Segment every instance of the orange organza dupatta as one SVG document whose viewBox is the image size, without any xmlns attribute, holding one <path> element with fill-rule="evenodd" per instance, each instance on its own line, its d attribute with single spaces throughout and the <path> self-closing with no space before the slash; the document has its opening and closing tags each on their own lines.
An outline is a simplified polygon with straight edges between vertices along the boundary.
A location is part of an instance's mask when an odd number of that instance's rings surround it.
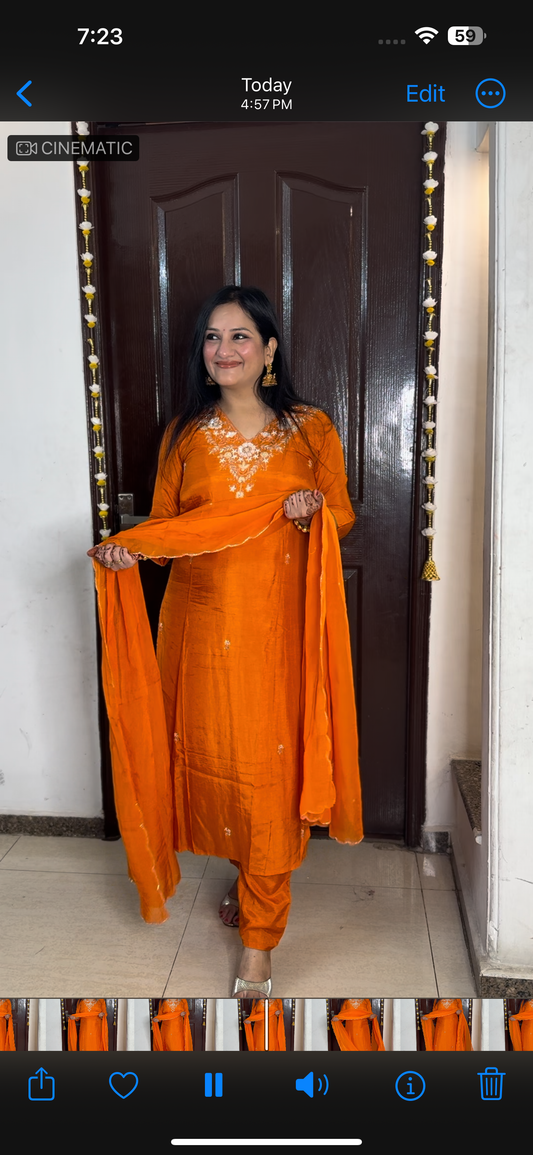
<svg viewBox="0 0 533 1155">
<path fill-rule="evenodd" d="M 180 878 L 173 846 L 173 786 L 160 676 L 147 617 L 138 566 L 116 573 L 94 562 L 102 641 L 102 675 L 109 719 L 116 808 L 131 877 L 139 889 L 142 917 L 150 923 L 163 922 L 168 916 L 164 905 Z M 303 779 L 300 810 L 303 821 L 330 825 L 330 835 L 340 842 L 354 844 L 363 838 L 356 715 L 348 624 L 344 594 L 341 556 L 335 521 L 325 502 L 311 523 L 306 590 L 304 659 L 303 663 L 304 721 Z M 229 502 L 192 510 L 174 519 L 154 519 L 108 539 L 151 558 L 190 556 L 236 547 L 262 535 L 277 532 L 285 522 L 282 505 L 286 493 L 268 498 L 250 496 L 245 507 Z"/>
<path fill-rule="evenodd" d="M 331 1024 L 341 1051 L 385 1051 L 378 1020 L 372 1010 L 371 1001 L 367 999 L 348 999 L 343 1002 L 339 1015 L 332 1017 Z"/>
<path fill-rule="evenodd" d="M 460 999 L 436 1000 L 432 1011 L 421 1017 L 422 1030 L 427 1051 L 471 1051 L 472 1047 L 469 1029 L 462 1008 L 462 1003 Z"/>
<path fill-rule="evenodd" d="M 265 999 L 253 1000 L 251 1013 L 244 1020 L 245 1035 L 248 1049 L 250 1051 L 265 1051 Z"/>
<path fill-rule="evenodd" d="M 519 1051 L 533 1051 L 533 1000 L 527 1000 L 522 1002 L 519 1013 L 509 1017 L 509 1031 L 513 1049 Z"/>
<path fill-rule="evenodd" d="M 14 1034 L 12 1008 L 10 999 L 4 999 L 0 1001 L 0 1052 L 11 1051 L 16 1051 Z"/>
<path fill-rule="evenodd" d="M 193 1047 L 188 1004 L 186 999 L 178 1000 L 160 1000 L 158 1015 L 152 1019 L 153 1034 L 153 1051 L 192 1051 Z"/>
<path fill-rule="evenodd" d="M 105 1000 L 99 998 L 93 1007 L 86 1009 L 86 1000 L 79 1000 L 75 1014 L 69 1015 L 68 1028 L 68 1051 L 84 1050 L 108 1051 L 108 1033 L 107 1010 Z M 76 1025 L 76 1021 L 80 1021 L 80 1034 L 79 1039 Z M 82 1025 L 85 1021 L 86 1027 L 85 1031 Z"/>
</svg>

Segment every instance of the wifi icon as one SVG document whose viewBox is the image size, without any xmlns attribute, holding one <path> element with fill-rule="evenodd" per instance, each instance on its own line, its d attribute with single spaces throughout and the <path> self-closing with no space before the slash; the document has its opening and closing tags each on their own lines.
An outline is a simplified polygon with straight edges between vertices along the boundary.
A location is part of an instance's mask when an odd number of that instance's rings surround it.
<svg viewBox="0 0 533 1155">
<path fill-rule="evenodd" d="M 429 27 L 422 27 L 415 31 L 415 35 L 416 35 L 426 44 L 432 41 L 438 34 L 438 30 L 428 26 Z"/>
<path fill-rule="evenodd" d="M 314 1073 L 310 1072 L 305 1078 L 296 1079 L 296 1090 L 300 1090 L 305 1092 L 311 1098 L 314 1096 L 315 1086 L 314 1082 L 315 1078 Z M 324 1084 L 320 1076 L 316 1076 L 319 1085 L 316 1088 L 316 1092 L 326 1095 L 329 1088 L 328 1077 L 324 1074 L 323 1076 Z"/>
</svg>

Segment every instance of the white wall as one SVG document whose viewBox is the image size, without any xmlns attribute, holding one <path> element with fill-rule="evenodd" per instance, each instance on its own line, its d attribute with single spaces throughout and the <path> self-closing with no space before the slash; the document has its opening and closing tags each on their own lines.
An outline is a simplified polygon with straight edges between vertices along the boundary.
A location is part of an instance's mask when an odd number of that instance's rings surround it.
<svg viewBox="0 0 533 1155">
<path fill-rule="evenodd" d="M 70 124 L 3 123 L 0 151 L 0 221 L 2 256 L 0 311 L 2 319 L 2 482 L 0 496 L 3 547 L 0 571 L 0 753 L 0 813 L 93 816 L 101 812 L 96 666 L 96 631 L 92 566 L 84 554 L 92 543 L 92 534 L 79 298 L 79 264 L 72 164 L 7 162 L 7 134 L 70 132 Z"/>
<path fill-rule="evenodd" d="M 441 581 L 432 585 L 427 762 L 427 802 L 426 827 L 441 829 L 453 825 L 454 809 L 450 773 L 450 758 L 481 758 L 482 717 L 481 712 L 483 559 L 483 516 L 485 465 L 485 425 L 487 377 L 488 277 L 488 154 L 476 151 L 477 125 L 470 122 L 448 123 L 445 162 L 445 203 L 443 240 L 437 241 L 436 250 L 443 255 L 442 300 L 439 322 L 440 357 L 437 420 L 436 503 L 434 556 Z M 440 147 L 437 133 L 434 148 Z"/>
</svg>

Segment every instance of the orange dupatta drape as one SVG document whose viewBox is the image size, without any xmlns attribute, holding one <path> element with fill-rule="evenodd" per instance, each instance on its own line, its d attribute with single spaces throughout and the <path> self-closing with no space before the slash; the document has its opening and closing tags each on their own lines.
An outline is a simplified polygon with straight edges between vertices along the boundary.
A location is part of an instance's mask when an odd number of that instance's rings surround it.
<svg viewBox="0 0 533 1155">
<path fill-rule="evenodd" d="M 253 1000 L 251 1013 L 244 1020 L 245 1034 L 247 1045 L 249 1051 L 265 1051 L 265 999 Z"/>
<path fill-rule="evenodd" d="M 186 999 L 166 999 L 160 1001 L 158 1015 L 153 1017 L 152 1025 L 153 1029 L 153 1051 L 193 1051 L 193 1045 L 190 1024 L 188 1003 Z"/>
<path fill-rule="evenodd" d="M 119 825 L 126 850 L 130 876 L 139 889 L 142 917 L 149 923 L 163 922 L 168 916 L 164 902 L 173 894 L 180 875 L 174 851 L 173 822 L 180 819 L 174 813 L 170 755 L 159 670 L 152 641 L 138 567 L 116 573 L 94 562 L 102 641 L 102 675 L 109 719 L 115 798 Z M 350 646 L 339 541 L 334 518 L 325 502 L 311 522 L 306 584 L 304 654 L 303 779 L 299 814 L 305 823 L 329 825 L 331 836 L 341 843 L 356 844 L 363 838 L 361 796 L 357 762 L 358 740 Z M 277 531 L 286 522 L 282 507 L 285 491 L 270 498 L 252 494 L 236 508 L 231 500 L 191 510 L 171 519 L 155 519 L 108 539 L 148 558 L 172 558 L 218 552 Z"/>
<path fill-rule="evenodd" d="M 107 1010 L 105 999 L 90 1000 L 82 999 L 78 1001 L 76 1012 L 69 1016 L 68 1027 L 68 1051 L 105 1051 L 109 1050 L 108 1041 L 108 1033 Z M 76 1023 L 79 1019 L 79 1040 Z"/>
<path fill-rule="evenodd" d="M 0 1052 L 11 1051 L 16 1051 L 14 1035 L 12 1008 L 10 999 L 4 999 L 0 1001 Z"/>
<path fill-rule="evenodd" d="M 422 1030 L 427 1051 L 472 1051 L 470 1034 L 460 999 L 443 999 L 435 1001 L 432 1011 L 421 1017 Z"/>
<path fill-rule="evenodd" d="M 343 1002 L 340 1012 L 337 1016 L 333 1016 L 331 1021 L 333 1030 L 341 1051 L 385 1051 L 377 1016 L 372 1011 L 371 1001 L 367 999 L 348 999 Z"/>
<path fill-rule="evenodd" d="M 519 1013 L 509 1017 L 509 1031 L 513 1049 L 519 1051 L 533 1051 L 533 1000 L 525 1000 L 521 1004 Z"/>
</svg>

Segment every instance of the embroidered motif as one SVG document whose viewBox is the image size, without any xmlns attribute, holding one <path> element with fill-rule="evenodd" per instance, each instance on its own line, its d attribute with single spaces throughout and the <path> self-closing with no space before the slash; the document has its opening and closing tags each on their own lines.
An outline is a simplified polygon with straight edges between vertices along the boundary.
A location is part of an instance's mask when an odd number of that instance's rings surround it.
<svg viewBox="0 0 533 1155">
<path fill-rule="evenodd" d="M 277 418 L 256 435 L 252 440 L 240 439 L 240 435 L 218 411 L 212 409 L 197 427 L 205 434 L 209 447 L 210 454 L 216 454 L 221 468 L 228 472 L 229 490 L 238 498 L 242 498 L 254 488 L 254 478 L 258 471 L 266 469 L 274 454 L 283 452 L 295 431 L 293 428 L 283 429 L 277 425 Z M 317 411 L 311 408 L 305 411 L 304 421 Z"/>
<path fill-rule="evenodd" d="M 227 837 L 231 836 L 231 829 L 226 827 L 224 829 L 224 833 L 226 836 Z"/>
<path fill-rule="evenodd" d="M 285 562 L 287 565 L 290 561 L 290 555 L 288 552 L 285 556 Z"/>
<path fill-rule="evenodd" d="M 224 646 L 227 650 L 229 648 L 231 643 L 230 642 L 227 638 L 224 642 Z"/>
</svg>

